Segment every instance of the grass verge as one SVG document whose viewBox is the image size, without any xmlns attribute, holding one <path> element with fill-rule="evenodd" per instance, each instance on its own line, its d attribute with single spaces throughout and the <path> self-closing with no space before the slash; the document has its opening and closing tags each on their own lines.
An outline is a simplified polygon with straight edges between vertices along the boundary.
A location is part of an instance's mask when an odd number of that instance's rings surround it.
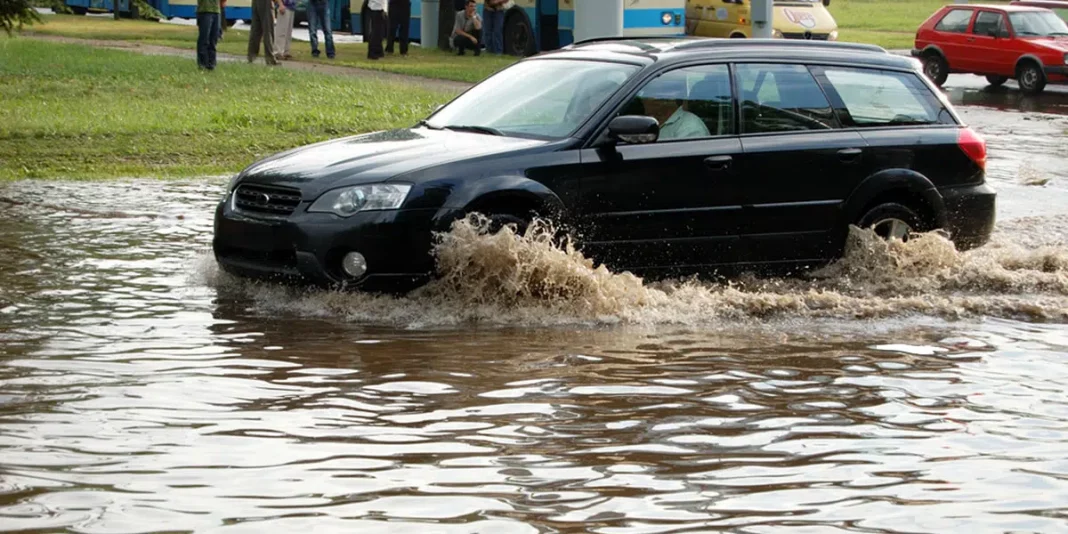
<svg viewBox="0 0 1068 534">
<path fill-rule="evenodd" d="M 416 46 L 411 47 L 408 58 L 396 55 L 373 61 L 366 59 L 367 45 L 360 43 L 338 43 L 336 59 L 312 58 L 309 42 L 293 41 L 292 47 L 293 60 L 340 65 L 432 78 L 469 82 L 476 82 L 515 62 L 517 58 L 486 55 L 476 57 L 469 55 L 461 57 L 435 49 L 426 49 Z M 197 27 L 135 20 L 114 20 L 109 18 L 68 15 L 44 15 L 41 22 L 28 30 L 34 33 L 97 40 L 134 41 L 177 48 L 196 50 Z M 247 55 L 248 31 L 227 30 L 218 46 L 220 52 L 243 56 Z"/>
<path fill-rule="evenodd" d="M 238 64 L 211 72 L 199 72 L 195 63 L 183 58 L 152 56 L 80 46 L 13 38 L 0 40 L 0 180 L 27 178 L 99 178 L 125 176 L 177 177 L 236 172 L 258 158 L 285 149 L 333 137 L 413 124 L 452 95 L 383 82 Z"/>
</svg>

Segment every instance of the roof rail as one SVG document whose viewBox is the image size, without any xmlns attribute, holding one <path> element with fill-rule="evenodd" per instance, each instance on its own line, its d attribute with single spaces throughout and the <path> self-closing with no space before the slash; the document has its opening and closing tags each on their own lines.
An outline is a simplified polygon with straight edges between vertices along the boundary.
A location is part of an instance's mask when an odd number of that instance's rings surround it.
<svg viewBox="0 0 1068 534">
<path fill-rule="evenodd" d="M 568 46 L 571 46 L 601 42 L 637 41 L 658 40 L 674 40 L 695 39 L 690 36 L 651 35 L 649 36 L 610 36 L 589 38 L 577 41 Z"/>
<path fill-rule="evenodd" d="M 876 45 L 831 41 L 822 41 L 787 39 L 733 39 L 707 38 L 705 39 L 697 39 L 674 46 L 673 50 L 688 50 L 704 48 L 759 47 L 802 48 L 843 49 L 887 53 L 885 49 Z"/>
</svg>

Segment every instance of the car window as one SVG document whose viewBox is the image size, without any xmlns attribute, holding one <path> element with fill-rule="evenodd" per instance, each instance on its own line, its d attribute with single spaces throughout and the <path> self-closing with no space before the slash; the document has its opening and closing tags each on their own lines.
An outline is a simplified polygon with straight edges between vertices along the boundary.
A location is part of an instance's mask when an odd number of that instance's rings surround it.
<svg viewBox="0 0 1068 534">
<path fill-rule="evenodd" d="M 661 125 L 659 141 L 712 137 L 733 134 L 733 108 L 729 67 L 725 65 L 709 65 L 672 70 L 659 76 L 645 85 L 621 110 L 620 115 L 644 115 L 656 118 Z"/>
<path fill-rule="evenodd" d="M 826 67 L 821 71 L 844 104 L 846 116 L 842 117 L 842 121 L 860 127 L 895 126 L 952 123 L 952 119 L 939 100 L 915 75 L 898 72 L 854 68 Z"/>
<path fill-rule="evenodd" d="M 989 11 L 980 11 L 977 16 L 971 32 L 976 35 L 990 36 L 995 35 L 1002 37 L 1008 37 L 1008 31 L 1004 21 L 1004 15 L 1000 13 Z"/>
<path fill-rule="evenodd" d="M 742 133 L 751 133 L 830 129 L 839 126 L 830 104 L 817 83 L 806 67 L 799 65 L 771 64 L 741 64 L 736 67 L 737 88 L 742 110 Z"/>
<path fill-rule="evenodd" d="M 973 13 L 972 9 L 955 9 L 950 11 L 935 25 L 935 30 L 945 32 L 966 33 Z"/>
<path fill-rule="evenodd" d="M 548 59 L 520 62 L 492 76 L 461 95 L 434 114 L 427 122 L 430 128 L 445 128 L 458 126 L 492 128 L 510 135 L 528 135 L 554 138 L 567 137 L 580 126 L 640 68 L 634 65 L 593 61 Z"/>
<path fill-rule="evenodd" d="M 1051 11 L 1029 11 L 1012 13 L 1008 17 L 1017 36 L 1025 37 L 1044 36 L 1068 36 L 1068 24 Z"/>
</svg>

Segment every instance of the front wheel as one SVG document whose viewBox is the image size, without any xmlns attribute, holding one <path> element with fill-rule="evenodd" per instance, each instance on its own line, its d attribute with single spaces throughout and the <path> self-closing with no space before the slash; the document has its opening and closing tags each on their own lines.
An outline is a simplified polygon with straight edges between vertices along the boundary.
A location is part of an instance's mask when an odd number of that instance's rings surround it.
<svg viewBox="0 0 1068 534">
<path fill-rule="evenodd" d="M 1017 80 L 1021 90 L 1027 94 L 1038 94 L 1042 92 L 1046 84 L 1046 80 L 1044 72 L 1041 67 L 1032 62 L 1028 62 L 1020 66 L 1017 71 Z"/>
<path fill-rule="evenodd" d="M 986 79 L 991 87 L 998 87 L 1003 85 L 1009 78 L 1005 76 L 993 75 L 987 75 Z"/>
<path fill-rule="evenodd" d="M 925 75 L 936 85 L 940 87 L 945 83 L 948 78 L 949 72 L 949 66 L 945 59 L 939 53 L 930 53 L 923 58 L 923 70 Z"/>
<path fill-rule="evenodd" d="M 887 240 L 896 239 L 903 241 L 907 241 L 913 233 L 924 231 L 926 226 L 921 216 L 915 211 L 904 205 L 896 203 L 885 203 L 874 207 L 861 217 L 858 226 L 864 229 L 871 229 L 880 237 Z"/>
<path fill-rule="evenodd" d="M 70 6 L 70 8 L 73 14 L 83 16 L 87 14 L 88 10 L 87 8 L 78 6 Z"/>
</svg>

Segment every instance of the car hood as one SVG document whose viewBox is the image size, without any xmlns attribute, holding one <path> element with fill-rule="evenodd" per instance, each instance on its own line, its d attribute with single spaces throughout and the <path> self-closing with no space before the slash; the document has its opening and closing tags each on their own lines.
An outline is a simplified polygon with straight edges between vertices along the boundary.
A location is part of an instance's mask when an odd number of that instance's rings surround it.
<svg viewBox="0 0 1068 534">
<path fill-rule="evenodd" d="M 1044 37 L 1039 37 L 1035 38 L 1029 38 L 1028 41 L 1035 45 L 1060 52 L 1068 52 L 1068 37 L 1056 37 L 1052 38 Z"/>
<path fill-rule="evenodd" d="M 241 173 L 240 182 L 295 187 L 310 195 L 332 187 L 379 182 L 414 171 L 459 160 L 488 156 L 545 145 L 547 141 L 422 128 L 385 131 L 343 138 L 306 146 L 271 156 L 252 165 Z"/>
</svg>

